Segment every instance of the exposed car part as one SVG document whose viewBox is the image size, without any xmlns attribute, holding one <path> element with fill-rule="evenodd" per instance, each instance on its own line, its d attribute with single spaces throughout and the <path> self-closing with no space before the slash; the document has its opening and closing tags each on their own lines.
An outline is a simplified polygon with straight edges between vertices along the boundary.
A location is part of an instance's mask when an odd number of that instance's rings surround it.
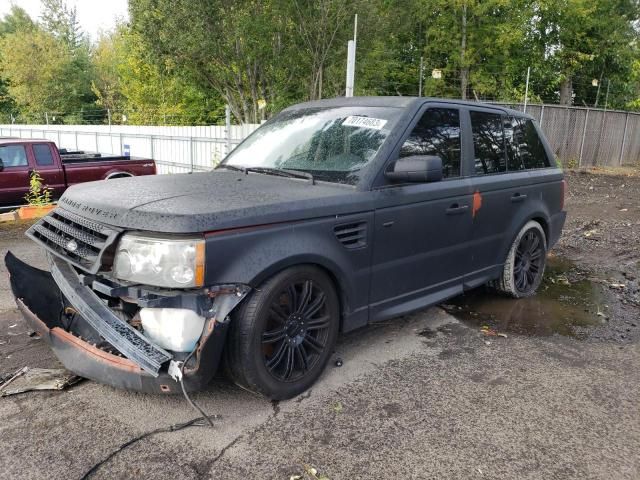
<svg viewBox="0 0 640 480">
<path fill-rule="evenodd" d="M 51 273 L 62 294 L 77 311 L 97 333 L 119 351 L 153 376 L 157 376 L 161 365 L 173 358 L 172 354 L 162 349 L 151 342 L 137 330 L 117 316 L 105 304 L 92 290 L 81 283 L 77 274 L 69 264 L 50 256 Z"/>
<path fill-rule="evenodd" d="M 112 310 L 92 289 L 78 282 L 81 277 L 75 272 L 66 270 L 64 265 L 60 268 L 55 267 L 60 285 L 64 285 L 65 293 L 57 285 L 52 274 L 27 265 L 8 252 L 4 260 L 10 275 L 11 285 L 18 306 L 27 322 L 52 348 L 56 355 L 66 368 L 80 376 L 121 388 L 166 394 L 179 393 L 181 388 L 168 373 L 168 360 L 181 356 L 184 386 L 187 391 L 198 390 L 208 383 L 215 373 L 220 360 L 228 326 L 228 315 L 250 290 L 246 285 L 228 285 L 211 287 L 201 294 L 204 298 L 198 302 L 188 299 L 185 303 L 207 314 L 203 330 L 191 355 L 185 359 L 183 354 L 177 352 L 171 353 L 159 348 Z M 105 315 L 106 320 L 90 313 L 96 327 L 80 311 L 88 305 Z M 138 361 L 150 367 L 150 360 L 161 362 L 156 372 L 145 370 Z M 119 348 L 110 343 L 103 334 L 107 335 Z M 118 348 L 127 349 L 127 354 Z"/>
<path fill-rule="evenodd" d="M 49 369 L 25 367 L 0 386 L 0 397 L 18 394 L 35 390 L 62 390 L 81 381 L 81 378 L 64 369 Z"/>
</svg>

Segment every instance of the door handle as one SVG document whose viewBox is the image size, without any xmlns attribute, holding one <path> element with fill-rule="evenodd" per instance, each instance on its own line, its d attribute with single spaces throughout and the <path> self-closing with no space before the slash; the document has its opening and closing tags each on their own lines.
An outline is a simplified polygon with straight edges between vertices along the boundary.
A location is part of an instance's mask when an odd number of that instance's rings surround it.
<svg viewBox="0 0 640 480">
<path fill-rule="evenodd" d="M 511 202 L 514 203 L 520 202 L 524 201 L 527 197 L 527 195 L 525 194 L 515 193 L 511 198 Z"/>
<path fill-rule="evenodd" d="M 469 205 L 460 205 L 456 203 L 455 203 L 446 209 L 446 214 L 449 215 L 463 214 L 464 213 L 469 209 Z"/>
</svg>

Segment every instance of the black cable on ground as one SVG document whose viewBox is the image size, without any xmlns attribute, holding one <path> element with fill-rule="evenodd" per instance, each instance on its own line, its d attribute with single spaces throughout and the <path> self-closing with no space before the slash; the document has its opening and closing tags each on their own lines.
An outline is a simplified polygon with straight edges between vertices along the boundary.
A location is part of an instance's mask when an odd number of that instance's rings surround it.
<svg viewBox="0 0 640 480">
<path fill-rule="evenodd" d="M 81 477 L 81 480 L 88 479 L 104 464 L 121 451 L 143 439 L 149 437 L 158 433 L 178 431 L 188 427 L 197 426 L 205 427 L 208 426 L 214 428 L 213 419 L 217 419 L 222 418 L 218 415 L 206 415 L 200 406 L 190 398 L 185 388 L 183 380 L 185 366 L 196 350 L 195 348 L 186 358 L 180 368 L 181 375 L 179 381 L 184 396 L 189 405 L 202 415 L 187 422 L 172 425 L 168 427 L 159 428 L 145 433 L 126 442 L 118 447 L 102 460 L 96 464 Z"/>
<path fill-rule="evenodd" d="M 90 478 L 100 467 L 121 451 L 143 439 L 159 433 L 178 431 L 188 427 L 197 426 L 207 426 L 203 417 L 198 417 L 186 422 L 172 425 L 168 427 L 159 428 L 143 434 L 128 441 L 121 445 L 109 454 L 109 455 L 89 469 L 81 478 L 83 480 Z"/>
</svg>

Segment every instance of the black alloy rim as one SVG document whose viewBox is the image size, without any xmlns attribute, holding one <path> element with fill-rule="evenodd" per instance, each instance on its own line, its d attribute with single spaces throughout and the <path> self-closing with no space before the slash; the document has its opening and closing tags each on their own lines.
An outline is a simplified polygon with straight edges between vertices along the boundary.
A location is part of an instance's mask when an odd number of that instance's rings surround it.
<svg viewBox="0 0 640 480">
<path fill-rule="evenodd" d="M 519 292 L 527 292 L 536 284 L 542 273 L 543 262 L 544 258 L 544 251 L 543 242 L 539 231 L 533 229 L 526 232 L 521 239 L 516 251 L 514 267 L 514 278 L 515 286 Z"/>
<path fill-rule="evenodd" d="M 268 316 L 262 336 L 262 348 L 264 363 L 269 373 L 279 381 L 288 382 L 298 380 L 311 370 L 326 349 L 331 319 L 325 292 L 315 283 L 310 280 L 303 280 L 291 284 L 276 297 L 269 307 Z"/>
</svg>

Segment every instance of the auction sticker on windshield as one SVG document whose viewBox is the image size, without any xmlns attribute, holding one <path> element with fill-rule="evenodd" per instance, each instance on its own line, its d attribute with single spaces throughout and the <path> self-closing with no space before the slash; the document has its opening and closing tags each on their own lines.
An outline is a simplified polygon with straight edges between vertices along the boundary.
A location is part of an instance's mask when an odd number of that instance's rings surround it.
<svg viewBox="0 0 640 480">
<path fill-rule="evenodd" d="M 344 126 L 351 126 L 355 127 L 368 128 L 378 130 L 382 129 L 388 120 L 375 118 L 360 116 L 348 116 L 342 124 Z"/>
</svg>

